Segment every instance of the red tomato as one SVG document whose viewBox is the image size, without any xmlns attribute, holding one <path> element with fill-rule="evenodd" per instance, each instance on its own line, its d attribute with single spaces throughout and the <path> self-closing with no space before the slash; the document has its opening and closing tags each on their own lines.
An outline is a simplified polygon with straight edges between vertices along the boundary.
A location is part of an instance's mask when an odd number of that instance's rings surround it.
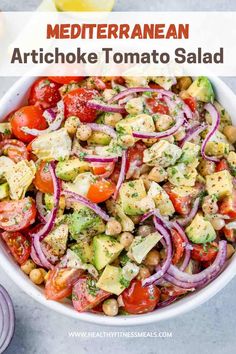
<svg viewBox="0 0 236 354">
<path fill-rule="evenodd" d="M 153 82 L 150 82 L 149 85 L 150 88 L 155 89 L 163 89 L 160 85 Z"/>
<path fill-rule="evenodd" d="M 147 98 L 146 101 L 147 104 L 153 113 L 165 114 L 169 114 L 169 110 L 167 105 L 163 103 L 161 103 L 155 98 Z"/>
<path fill-rule="evenodd" d="M 218 172 L 225 170 L 229 170 L 227 171 L 231 170 L 229 168 L 229 166 L 226 160 L 224 159 L 220 160 L 217 164 L 216 162 L 216 166 L 215 171 Z"/>
<path fill-rule="evenodd" d="M 161 297 L 162 301 L 164 301 L 171 297 L 175 297 L 183 295 L 187 293 L 188 291 L 186 289 L 180 288 L 176 286 L 172 285 L 168 285 L 166 286 L 161 288 Z"/>
<path fill-rule="evenodd" d="M 48 165 L 46 162 L 41 162 L 36 172 L 34 181 L 33 182 L 36 188 L 43 193 L 48 193 L 53 194 L 54 191 L 52 177 L 49 170 Z"/>
<path fill-rule="evenodd" d="M 116 163 L 114 170 L 111 175 L 110 178 L 113 183 L 117 184 L 119 178 L 121 165 L 118 161 L 118 163 Z"/>
<path fill-rule="evenodd" d="M 25 106 L 16 111 L 13 115 L 10 121 L 12 129 L 13 134 L 20 140 L 24 142 L 28 143 L 35 138 L 35 136 L 28 134 L 24 133 L 21 129 L 22 127 L 35 128 L 33 129 L 43 130 L 47 128 L 47 124 L 42 114 L 42 110 L 38 107 L 34 106 Z"/>
<path fill-rule="evenodd" d="M 219 213 L 224 215 L 228 215 L 229 217 L 233 219 L 236 218 L 236 191 L 234 190 L 232 194 L 232 195 L 225 197 L 222 200 L 219 204 Z"/>
<path fill-rule="evenodd" d="M 29 154 L 26 147 L 24 143 L 18 140 L 14 139 L 6 139 L 0 142 L 0 152 L 2 151 L 3 154 L 8 156 L 10 158 L 16 163 L 22 160 L 26 160 L 29 158 Z"/>
<path fill-rule="evenodd" d="M 74 308 L 79 312 L 82 312 L 87 311 L 95 307 L 102 302 L 102 301 L 111 296 L 111 294 L 106 291 L 100 289 L 96 287 L 96 282 L 92 277 L 88 276 L 79 279 L 74 286 L 72 292 L 72 300 Z"/>
<path fill-rule="evenodd" d="M 56 267 L 52 270 L 50 270 L 48 278 L 45 285 L 45 295 L 47 299 L 54 300 L 58 301 L 67 297 L 71 295 L 72 293 L 72 288 L 73 286 L 77 281 L 80 277 L 84 270 L 69 268 L 58 268 Z"/>
<path fill-rule="evenodd" d="M 227 240 L 227 241 L 232 242 L 236 242 L 236 233 L 234 229 L 229 229 L 225 226 L 223 229 L 223 231 L 224 235 Z"/>
<path fill-rule="evenodd" d="M 97 91 L 93 90 L 89 90 L 84 88 L 79 88 L 74 90 L 73 90 L 68 93 L 64 96 L 65 111 L 65 115 L 67 119 L 69 116 L 78 116 L 82 123 L 83 122 L 93 122 L 96 118 L 96 110 L 87 107 L 87 101 L 91 100 L 92 99 L 97 95 Z"/>
<path fill-rule="evenodd" d="M 91 201 L 95 203 L 100 203 L 105 201 L 111 197 L 111 196 L 115 191 L 116 187 L 114 183 L 113 182 L 103 179 L 99 181 L 98 181 L 95 183 L 90 185 L 87 195 L 87 198 Z"/>
<path fill-rule="evenodd" d="M 92 171 L 94 175 L 101 175 L 105 178 L 109 177 L 113 171 L 115 166 L 115 163 L 113 162 L 107 163 L 93 162 L 92 164 L 91 162 Z"/>
<path fill-rule="evenodd" d="M 173 244 L 174 246 L 174 253 L 172 258 L 172 262 L 174 265 L 179 263 L 182 257 L 183 257 L 184 251 L 183 241 L 181 236 L 175 229 L 171 230 Z"/>
<path fill-rule="evenodd" d="M 31 88 L 28 101 L 30 105 L 38 105 L 45 109 L 56 106 L 57 102 L 60 101 L 61 97 L 60 94 L 59 89 L 61 85 L 52 81 L 48 78 L 39 78 L 39 79 L 35 81 Z"/>
<path fill-rule="evenodd" d="M 51 78 L 51 76 L 48 78 L 56 83 L 61 84 L 67 84 L 79 82 L 85 79 L 85 77 L 81 76 L 83 77 L 77 76 L 72 77 L 66 76 L 61 76 L 55 77 L 57 76 L 52 76 Z"/>
<path fill-rule="evenodd" d="M 191 209 L 192 196 L 191 195 L 185 196 L 181 196 L 177 194 L 173 190 L 174 187 L 169 183 L 166 183 L 163 187 L 169 196 L 170 199 L 173 204 L 174 207 L 176 212 L 183 216 L 184 216 L 188 215 Z"/>
<path fill-rule="evenodd" d="M 141 281 L 133 280 L 128 288 L 123 291 L 122 295 L 122 299 L 124 304 L 124 308 L 128 313 L 135 314 L 150 312 L 154 310 L 156 306 L 160 299 L 160 291 L 155 285 L 151 285 L 146 287 L 142 287 Z"/>
<path fill-rule="evenodd" d="M 143 153 L 146 148 L 146 146 L 143 142 L 139 141 L 137 142 L 136 142 L 134 146 L 133 146 L 127 150 L 127 157 L 126 170 L 127 178 L 130 178 L 137 168 L 141 166 L 143 162 Z"/>
<path fill-rule="evenodd" d="M 14 201 L 10 200 L 8 201 L 4 201 L 0 202 L 0 228 L 6 231 L 18 231 L 26 228 L 35 222 L 36 214 L 36 207 L 34 202 L 32 198 L 27 197 L 20 200 Z"/>
<path fill-rule="evenodd" d="M 215 258 L 218 252 L 218 247 L 217 243 L 213 242 L 212 243 L 208 243 L 204 245 L 197 244 L 193 244 L 193 248 L 191 252 L 191 258 L 194 260 L 202 262 L 209 261 L 213 261 Z"/>
<path fill-rule="evenodd" d="M 23 265 L 28 259 L 30 255 L 31 251 L 31 247 L 29 242 L 26 237 L 19 232 L 14 232 L 12 233 L 4 231 L 1 235 L 3 239 L 6 243 L 11 253 L 17 262 L 18 264 Z"/>
<path fill-rule="evenodd" d="M 197 102 L 195 98 L 193 97 L 189 97 L 185 99 L 184 100 L 184 101 L 189 107 L 192 111 L 193 112 L 195 112 L 197 108 Z"/>
</svg>

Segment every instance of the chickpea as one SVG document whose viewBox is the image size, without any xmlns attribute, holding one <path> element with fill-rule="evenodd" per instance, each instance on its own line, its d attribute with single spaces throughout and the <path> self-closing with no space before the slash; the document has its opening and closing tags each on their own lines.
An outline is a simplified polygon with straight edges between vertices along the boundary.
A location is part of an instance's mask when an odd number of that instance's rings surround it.
<svg viewBox="0 0 236 354">
<path fill-rule="evenodd" d="M 215 214 L 219 211 L 218 210 L 217 200 L 211 196 L 206 196 L 203 201 L 202 208 L 203 212 L 206 214 Z"/>
<path fill-rule="evenodd" d="M 130 220 L 131 219 L 135 225 L 138 224 L 139 224 L 140 220 L 140 216 L 139 215 L 135 215 L 133 216 L 129 216 Z"/>
<path fill-rule="evenodd" d="M 189 89 L 188 88 L 192 83 L 192 78 L 188 76 L 183 76 L 185 77 L 179 77 L 177 80 L 177 86 L 180 91 L 185 90 Z"/>
<path fill-rule="evenodd" d="M 236 142 L 236 127 L 231 125 L 227 126 L 226 125 L 223 131 L 224 134 L 232 145 L 233 144 Z"/>
<path fill-rule="evenodd" d="M 149 271 L 148 267 L 144 266 L 146 265 L 141 265 L 140 268 L 137 278 L 140 280 L 147 278 L 151 275 L 150 271 Z"/>
<path fill-rule="evenodd" d="M 155 126 L 156 126 L 157 131 L 164 131 L 170 128 L 173 123 L 173 118 L 167 115 L 163 114 L 159 114 L 155 116 L 156 118 Z"/>
<path fill-rule="evenodd" d="M 180 127 L 174 135 L 176 141 L 178 141 L 182 140 L 185 136 L 186 134 L 185 129 L 184 127 Z"/>
<path fill-rule="evenodd" d="M 150 197 L 144 197 L 143 199 L 138 202 L 138 204 L 140 208 L 143 212 L 146 212 L 150 210 L 155 209 L 155 204 L 154 200 Z"/>
<path fill-rule="evenodd" d="M 80 121 L 78 117 L 74 116 L 71 116 L 67 118 L 65 122 L 65 127 L 69 135 L 75 135 L 77 129 L 80 124 Z"/>
<path fill-rule="evenodd" d="M 29 276 L 31 280 L 34 284 L 39 285 L 43 283 L 44 281 L 45 274 L 43 273 L 41 268 L 37 268 L 39 269 L 34 269 L 30 272 Z"/>
<path fill-rule="evenodd" d="M 138 230 L 138 235 L 143 236 L 147 236 L 153 232 L 153 227 L 149 225 L 143 225 L 139 227 Z"/>
<path fill-rule="evenodd" d="M 148 177 L 149 180 L 159 183 L 160 182 L 162 182 L 167 179 L 167 173 L 164 168 L 160 166 L 156 166 L 149 172 Z"/>
<path fill-rule="evenodd" d="M 107 223 L 106 226 L 106 235 L 117 235 L 121 233 L 122 231 L 122 227 L 120 223 L 121 222 L 119 222 L 114 218 L 110 218 Z"/>
<path fill-rule="evenodd" d="M 86 125 L 82 124 L 84 125 L 80 125 L 77 129 L 76 134 L 77 139 L 81 140 L 82 141 L 87 141 L 91 135 L 92 133 L 92 128 L 91 130 L 90 126 Z"/>
<path fill-rule="evenodd" d="M 121 245 L 125 247 L 126 249 L 132 244 L 134 237 L 132 234 L 133 233 L 127 232 L 123 232 L 120 237 L 120 241 Z"/>
<path fill-rule="evenodd" d="M 204 177 L 211 174 L 215 172 L 215 163 L 211 161 L 209 161 L 202 159 L 199 164 L 198 166 L 198 170 L 200 174 Z"/>
<path fill-rule="evenodd" d="M 108 125 L 112 127 L 115 127 L 118 122 L 122 119 L 122 115 L 119 113 L 106 113 L 104 117 L 104 124 Z"/>
<path fill-rule="evenodd" d="M 151 250 L 147 255 L 145 259 L 144 260 L 144 264 L 147 266 L 157 266 L 159 264 L 160 260 L 160 253 L 156 250 Z"/>
<path fill-rule="evenodd" d="M 132 135 L 126 134 L 128 135 L 121 135 L 119 138 L 119 142 L 121 146 L 122 144 L 122 147 L 127 148 L 133 146 L 135 143 L 135 139 Z"/>
<path fill-rule="evenodd" d="M 211 221 L 211 223 L 214 229 L 218 231 L 219 230 L 220 230 L 225 226 L 225 222 L 224 219 L 218 218 L 213 218 Z"/>
<path fill-rule="evenodd" d="M 231 256 L 235 253 L 235 249 L 231 244 L 227 243 L 227 257 L 226 255 L 227 259 L 231 258 Z"/>
<path fill-rule="evenodd" d="M 32 270 L 36 268 L 36 264 L 30 259 L 28 260 L 21 266 L 21 270 L 26 274 L 29 275 Z"/>
<path fill-rule="evenodd" d="M 104 314 L 108 316 L 116 316 L 118 313 L 119 308 L 117 300 L 113 298 L 109 299 L 108 299 L 103 302 L 102 307 Z"/>
</svg>

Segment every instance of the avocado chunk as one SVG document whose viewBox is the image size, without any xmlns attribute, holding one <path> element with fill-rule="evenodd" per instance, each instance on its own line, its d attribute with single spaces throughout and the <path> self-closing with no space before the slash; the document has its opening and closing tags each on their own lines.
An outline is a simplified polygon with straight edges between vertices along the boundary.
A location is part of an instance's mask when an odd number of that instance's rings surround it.
<svg viewBox="0 0 236 354">
<path fill-rule="evenodd" d="M 182 150 L 182 154 L 179 160 L 177 161 L 179 162 L 186 163 L 184 164 L 192 163 L 198 156 L 200 148 L 198 145 L 188 142 L 186 142 L 183 146 Z"/>
<path fill-rule="evenodd" d="M 155 131 L 155 127 L 153 119 L 150 115 L 144 114 L 140 114 L 133 117 L 123 119 L 116 124 L 116 129 L 118 133 L 124 133 L 129 134 L 133 132 L 131 131 L 149 132 L 153 132 Z"/>
<path fill-rule="evenodd" d="M 105 225 L 102 219 L 89 209 L 85 207 L 83 207 L 78 211 L 74 211 L 74 213 L 67 216 L 67 219 L 69 228 L 69 232 L 72 238 L 76 240 L 78 240 L 87 236 L 90 237 L 94 236 L 101 233 L 105 231 Z"/>
<path fill-rule="evenodd" d="M 87 141 L 88 144 L 91 145 L 100 145 L 105 146 L 109 144 L 111 140 L 111 137 L 103 132 L 93 131 L 91 135 Z"/>
<path fill-rule="evenodd" d="M 151 182 L 151 184 L 150 188 L 148 192 L 148 196 L 150 196 L 154 201 L 156 206 L 159 210 L 162 215 L 164 215 L 169 216 L 174 214 L 175 210 L 173 205 L 168 195 L 164 189 L 157 183 L 155 182 Z"/>
<path fill-rule="evenodd" d="M 212 173 L 214 174 L 208 175 L 206 177 L 206 188 L 209 195 L 215 195 L 219 198 L 223 198 L 222 197 L 231 195 L 233 191 L 232 177 L 229 172 L 230 171 L 224 170 L 223 171 Z"/>
<path fill-rule="evenodd" d="M 150 234 L 146 237 L 140 236 L 136 236 L 130 247 L 130 251 L 135 261 L 139 264 L 141 263 L 151 249 L 159 242 L 162 237 L 158 232 L 157 232 Z"/>
<path fill-rule="evenodd" d="M 93 249 L 92 245 L 85 241 L 80 241 L 70 247 L 71 250 L 85 263 L 92 263 L 93 259 Z"/>
<path fill-rule="evenodd" d="M 4 183 L 0 185 L 0 200 L 1 200 L 9 196 L 9 187 L 8 183 Z"/>
<path fill-rule="evenodd" d="M 57 177 L 65 181 L 69 181 L 74 180 L 79 173 L 87 172 L 90 171 L 90 165 L 86 161 L 82 161 L 78 158 L 74 158 L 76 159 L 71 159 L 67 161 L 59 161 L 56 168 L 56 173 Z"/>
<path fill-rule="evenodd" d="M 208 78 L 203 76 L 201 76 L 196 79 L 193 82 L 189 87 L 187 90 L 187 92 L 190 96 L 194 97 L 198 100 L 204 102 L 214 102 L 214 97 L 215 97 L 213 89 L 211 84 Z"/>
<path fill-rule="evenodd" d="M 113 262 L 119 255 L 123 249 L 124 248 L 120 243 L 118 240 L 113 237 L 105 235 L 98 235 L 100 236 L 96 236 L 93 238 L 94 260 L 94 264 L 97 269 L 100 270 L 106 266 L 108 264 Z"/>
<path fill-rule="evenodd" d="M 180 148 L 174 144 L 169 143 L 167 140 L 161 140 L 156 143 L 152 145 L 149 149 L 144 150 L 144 154 L 143 161 L 148 164 L 148 165 L 153 166 L 159 165 L 163 167 L 167 167 L 175 164 L 175 163 L 180 157 L 182 153 L 182 152 L 181 148 Z"/>
<path fill-rule="evenodd" d="M 188 237 L 192 242 L 201 244 L 209 242 L 212 242 L 216 237 L 216 233 L 211 223 L 198 213 L 193 220 L 189 226 L 185 230 Z"/>
<path fill-rule="evenodd" d="M 142 179 L 138 179 L 136 180 L 135 180 L 123 183 L 120 190 L 120 196 L 121 206 L 125 214 L 130 215 L 137 215 L 142 214 L 142 211 L 138 204 L 139 201 L 146 197 L 146 192 L 144 184 Z"/>
<path fill-rule="evenodd" d="M 125 289 L 126 287 L 124 284 L 122 274 L 122 270 L 120 267 L 110 266 L 112 265 L 107 265 L 97 283 L 96 286 L 101 289 L 109 292 L 116 295 L 120 295 Z"/>
<path fill-rule="evenodd" d="M 179 163 L 174 166 L 167 168 L 168 178 L 168 179 L 173 185 L 180 186 L 194 186 L 196 181 L 197 175 L 198 174 L 196 169 L 193 165 L 189 164 L 187 165 L 183 163 Z"/>
<path fill-rule="evenodd" d="M 52 210 L 54 206 L 54 200 L 53 195 L 46 193 L 45 192 L 44 199 L 45 205 L 47 210 Z M 63 215 L 65 208 L 65 197 L 63 196 L 61 196 L 59 200 L 59 205 L 58 214 L 56 215 L 60 216 Z"/>
<path fill-rule="evenodd" d="M 227 156 L 229 152 L 230 148 L 230 146 L 228 143 L 220 142 L 209 141 L 208 143 L 207 141 L 205 152 L 207 155 L 212 156 L 222 157 L 225 155 Z"/>
</svg>

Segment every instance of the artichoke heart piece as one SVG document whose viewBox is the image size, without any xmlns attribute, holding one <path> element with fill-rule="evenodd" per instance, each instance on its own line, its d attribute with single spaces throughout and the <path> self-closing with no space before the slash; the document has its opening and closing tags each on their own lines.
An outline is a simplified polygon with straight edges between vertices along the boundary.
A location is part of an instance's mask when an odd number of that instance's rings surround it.
<svg viewBox="0 0 236 354">
<path fill-rule="evenodd" d="M 68 225 L 64 224 L 62 224 L 57 227 L 56 227 L 48 234 L 44 240 L 47 244 L 51 246 L 53 253 L 54 254 L 60 256 L 64 254 L 66 252 L 67 244 L 69 230 L 68 229 Z"/>
<path fill-rule="evenodd" d="M 1 181 L 5 181 L 6 180 L 5 176 L 7 171 L 12 168 L 15 164 L 9 157 L 4 156 L 0 156 L 0 179 Z"/>
<path fill-rule="evenodd" d="M 71 139 L 67 132 L 66 128 L 63 128 L 53 132 L 39 136 L 33 141 L 32 146 L 32 152 L 40 159 L 47 161 L 57 160 L 58 161 L 64 160 L 69 158 L 71 151 L 72 144 Z"/>
<path fill-rule="evenodd" d="M 34 162 L 32 161 L 22 160 L 8 169 L 5 175 L 7 181 L 9 186 L 11 199 L 16 200 L 18 200 L 24 197 L 27 190 L 31 184 L 34 178 L 36 172 L 36 168 Z"/>
</svg>

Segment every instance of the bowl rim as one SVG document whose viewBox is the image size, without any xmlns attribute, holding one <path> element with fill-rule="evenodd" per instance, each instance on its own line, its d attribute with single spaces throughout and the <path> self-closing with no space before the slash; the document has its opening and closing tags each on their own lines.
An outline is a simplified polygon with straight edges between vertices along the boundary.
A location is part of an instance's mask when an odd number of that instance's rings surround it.
<svg viewBox="0 0 236 354">
<path fill-rule="evenodd" d="M 236 273 L 236 253 L 230 260 L 223 272 L 213 281 L 205 287 L 193 293 L 166 307 L 146 314 L 111 317 L 86 312 L 82 313 L 75 312 L 74 308 L 63 302 L 58 302 L 47 300 L 44 296 L 42 289 L 34 285 L 10 257 L 6 249 L 0 243 L 0 266 L 9 276 L 24 292 L 43 305 L 59 313 L 72 318 L 94 324 L 113 326 L 128 326 L 133 325 L 137 326 L 161 321 L 173 318 L 194 309 L 213 297 L 230 282 Z M 0 114 L 8 104 L 14 104 L 14 97 L 20 94 L 17 92 L 23 89 L 25 95 L 30 85 L 37 77 L 31 77 L 25 76 L 18 79 L 0 100 Z M 226 93 L 228 101 L 236 108 L 236 96 L 232 91 L 220 78 L 208 76 L 215 87 L 219 88 Z M 236 124 L 236 115 L 234 120 Z M 5 115 L 10 112 L 5 112 Z"/>
</svg>

